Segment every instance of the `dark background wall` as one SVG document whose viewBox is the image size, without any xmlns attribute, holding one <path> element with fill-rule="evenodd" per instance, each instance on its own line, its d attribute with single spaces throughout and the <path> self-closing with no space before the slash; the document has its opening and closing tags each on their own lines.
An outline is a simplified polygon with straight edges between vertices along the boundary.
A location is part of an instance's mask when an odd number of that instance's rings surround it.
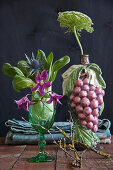
<svg viewBox="0 0 113 170">
<path fill-rule="evenodd" d="M 62 11 L 71 10 L 79 11 L 84 13 L 91 17 L 93 21 L 94 25 L 94 33 L 90 34 L 83 32 L 82 35 L 81 40 L 85 53 L 90 55 L 90 62 L 94 62 L 98 64 L 101 68 L 103 72 L 103 77 L 107 84 L 106 94 L 104 98 L 105 104 L 105 108 L 101 118 L 106 118 L 110 119 L 113 125 L 113 58 L 112 60 L 113 54 L 113 0 L 57 0 L 18 0 L 4 0 L 0 2 L 0 72 L 0 136 L 5 136 L 8 129 L 4 125 L 5 121 L 12 118 L 21 119 L 21 115 L 22 116 L 27 119 L 27 113 L 22 110 L 17 111 L 17 107 L 12 100 L 21 98 L 22 96 L 26 94 L 26 90 L 24 90 L 20 93 L 15 92 L 12 87 L 11 79 L 2 73 L 2 66 L 4 62 L 9 62 L 14 66 L 20 60 L 25 60 L 25 53 L 30 57 L 32 51 L 36 55 L 38 49 L 43 49 L 47 56 L 51 51 L 54 53 L 55 59 L 59 59 L 61 57 L 65 55 L 70 55 L 71 61 L 67 66 L 60 70 L 56 79 L 53 86 L 53 90 L 60 94 L 62 93 L 62 79 L 61 75 L 67 68 L 73 64 L 79 64 L 80 60 L 80 51 L 75 38 L 73 34 L 64 34 L 64 30 L 60 28 L 59 24 L 57 20 L 58 12 Z M 68 115 L 67 111 L 66 100 L 65 96 L 62 100 L 63 106 L 57 106 L 56 121 L 63 121 L 67 120 Z M 112 127 L 111 129 L 113 134 Z"/>
</svg>

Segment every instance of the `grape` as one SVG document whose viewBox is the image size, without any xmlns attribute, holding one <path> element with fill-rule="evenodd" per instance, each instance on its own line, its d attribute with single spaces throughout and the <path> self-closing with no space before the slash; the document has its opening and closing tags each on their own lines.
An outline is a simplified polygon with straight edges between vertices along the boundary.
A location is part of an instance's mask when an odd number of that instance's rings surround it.
<svg viewBox="0 0 113 170">
<path fill-rule="evenodd" d="M 94 125 L 92 131 L 95 132 L 99 129 L 98 128 L 97 125 Z"/>
<path fill-rule="evenodd" d="M 86 97 L 87 96 L 87 92 L 85 91 L 80 91 L 79 95 L 82 99 L 82 97 Z"/>
<path fill-rule="evenodd" d="M 76 80 L 76 81 L 75 85 L 77 86 L 81 86 L 79 87 L 83 86 L 83 82 L 80 78 L 80 80 Z"/>
<path fill-rule="evenodd" d="M 83 81 L 84 84 L 89 84 L 89 79 L 87 78 L 86 77 Z"/>
<path fill-rule="evenodd" d="M 81 119 L 85 119 L 87 117 L 82 113 L 78 113 L 78 118 Z"/>
<path fill-rule="evenodd" d="M 81 120 L 80 123 L 84 126 L 88 125 L 86 124 L 88 123 L 84 120 Z"/>
<path fill-rule="evenodd" d="M 91 108 L 94 109 L 98 107 L 98 101 L 95 99 L 93 99 L 90 104 Z"/>
<path fill-rule="evenodd" d="M 76 104 L 80 103 L 81 99 L 79 96 L 76 96 L 74 99 L 74 100 Z"/>
<path fill-rule="evenodd" d="M 92 112 L 93 116 L 98 116 L 99 110 L 98 108 L 94 109 L 93 110 Z"/>
<path fill-rule="evenodd" d="M 90 100 L 86 97 L 84 97 L 83 99 L 82 97 L 81 104 L 83 107 L 91 105 L 90 104 Z"/>
<path fill-rule="evenodd" d="M 94 116 L 93 124 L 96 125 L 98 124 L 98 117 L 96 116 Z"/>
<path fill-rule="evenodd" d="M 93 91 L 96 89 L 95 86 L 91 85 L 90 84 L 89 88 L 92 92 Z"/>
<path fill-rule="evenodd" d="M 74 89 L 74 93 L 79 94 L 79 93 L 81 90 L 81 88 L 79 87 L 75 87 Z"/>
<path fill-rule="evenodd" d="M 86 126 L 87 126 L 88 129 L 92 129 L 93 127 L 93 123 L 92 122 L 88 122 Z"/>
<path fill-rule="evenodd" d="M 96 90 L 96 94 L 102 94 L 102 88 L 101 87 L 97 87 Z"/>
<path fill-rule="evenodd" d="M 82 86 L 82 90 L 87 91 L 89 91 L 89 86 L 87 84 Z"/>
<path fill-rule="evenodd" d="M 87 115 L 91 114 L 92 113 L 92 109 L 89 107 L 85 107 L 83 111 L 84 114 Z"/>
<path fill-rule="evenodd" d="M 94 119 L 93 115 L 91 114 L 87 116 L 86 119 L 87 122 L 92 122 Z"/>
<path fill-rule="evenodd" d="M 72 102 L 71 104 L 70 104 L 72 109 L 75 109 L 76 104 Z"/>
<path fill-rule="evenodd" d="M 98 95 L 97 99 L 100 105 L 103 103 L 103 96 L 102 95 Z"/>
<path fill-rule="evenodd" d="M 76 111 L 79 112 L 83 112 L 83 107 L 81 105 L 77 105 L 76 107 Z"/>
<path fill-rule="evenodd" d="M 72 93 L 70 96 L 70 100 L 73 100 L 74 99 L 74 95 Z"/>
<path fill-rule="evenodd" d="M 88 93 L 88 97 L 89 99 L 93 99 L 96 98 L 96 93 L 93 91 L 89 91 Z"/>
<path fill-rule="evenodd" d="M 102 95 L 104 96 L 105 95 L 105 91 L 103 89 L 102 91 Z"/>
<path fill-rule="evenodd" d="M 99 129 L 97 128 L 99 112 L 102 106 L 103 102 L 103 96 L 105 95 L 105 91 L 100 87 L 96 87 L 91 84 L 90 83 L 88 78 L 83 78 L 85 79 L 80 79 L 75 81 L 75 83 L 73 91 L 70 95 L 69 99 L 70 101 L 70 105 L 73 110 L 75 110 L 75 114 L 76 113 L 81 125 L 85 126 L 89 129 L 90 129 L 94 132 L 95 132 Z"/>
</svg>

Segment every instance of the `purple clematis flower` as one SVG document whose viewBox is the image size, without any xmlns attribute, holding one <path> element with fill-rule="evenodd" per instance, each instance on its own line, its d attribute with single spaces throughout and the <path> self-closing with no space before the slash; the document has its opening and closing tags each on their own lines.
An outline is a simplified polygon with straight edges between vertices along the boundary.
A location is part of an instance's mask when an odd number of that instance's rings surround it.
<svg viewBox="0 0 113 170">
<path fill-rule="evenodd" d="M 35 102 L 31 102 L 26 96 L 24 97 L 19 100 L 14 100 L 14 104 L 15 102 L 18 106 L 18 110 L 19 109 L 23 107 L 24 110 L 28 112 L 29 112 L 28 107 L 28 105 L 32 105 L 36 103 Z"/>
<path fill-rule="evenodd" d="M 62 104 L 59 99 L 63 97 L 62 95 L 59 95 L 55 93 L 50 94 L 49 92 L 50 99 L 45 103 L 50 104 L 53 100 L 54 102 L 55 107 L 57 103 Z"/>
<path fill-rule="evenodd" d="M 32 87 L 32 91 L 36 91 L 38 88 L 40 96 L 42 96 L 43 97 L 45 93 L 44 90 L 45 89 L 49 88 L 52 84 L 50 81 L 44 82 L 46 81 L 48 77 L 47 70 L 43 70 L 41 73 L 41 75 L 38 73 L 35 79 L 35 80 L 37 84 L 33 89 Z"/>
</svg>

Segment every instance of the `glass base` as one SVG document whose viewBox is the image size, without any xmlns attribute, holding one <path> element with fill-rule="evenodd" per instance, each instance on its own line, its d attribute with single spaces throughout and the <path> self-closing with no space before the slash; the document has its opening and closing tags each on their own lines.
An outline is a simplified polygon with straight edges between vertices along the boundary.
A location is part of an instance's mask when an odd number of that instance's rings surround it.
<svg viewBox="0 0 113 170">
<path fill-rule="evenodd" d="M 29 162 L 50 162 L 56 159 L 52 156 L 47 156 L 45 152 L 44 154 L 38 154 L 37 156 L 29 158 L 29 160 L 28 158 Z"/>
</svg>

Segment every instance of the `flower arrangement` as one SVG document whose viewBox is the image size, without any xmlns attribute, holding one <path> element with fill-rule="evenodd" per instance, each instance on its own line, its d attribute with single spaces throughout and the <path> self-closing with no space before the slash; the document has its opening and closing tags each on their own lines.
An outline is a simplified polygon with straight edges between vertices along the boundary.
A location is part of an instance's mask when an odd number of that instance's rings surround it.
<svg viewBox="0 0 113 170">
<path fill-rule="evenodd" d="M 18 109 L 23 108 L 25 111 L 29 112 L 29 105 L 35 105 L 36 103 L 40 101 L 44 103 L 43 104 L 47 103 L 48 104 L 54 102 L 55 107 L 57 103 L 61 103 L 59 99 L 63 97 L 62 95 L 59 95 L 53 92 L 51 88 L 52 86 L 52 84 L 56 77 L 58 70 L 60 69 L 68 63 L 69 63 L 70 59 L 68 56 L 65 56 L 58 60 L 53 63 L 53 59 L 54 57 L 52 52 L 50 53 L 48 57 L 47 58 L 45 54 L 42 50 L 38 50 L 38 52 L 36 58 L 32 52 L 32 56 L 31 60 L 26 54 L 26 60 L 22 60 L 17 63 L 17 67 L 13 66 L 12 65 L 8 63 L 4 63 L 3 68 L 3 73 L 13 78 L 12 85 L 13 83 L 13 88 L 18 92 L 20 92 L 21 89 L 30 88 L 31 90 L 31 94 L 28 94 L 20 99 L 21 100 L 14 100 L 14 104 L 15 103 L 18 105 Z M 30 95 L 32 96 L 32 100 L 30 101 L 28 97 Z"/>
</svg>

